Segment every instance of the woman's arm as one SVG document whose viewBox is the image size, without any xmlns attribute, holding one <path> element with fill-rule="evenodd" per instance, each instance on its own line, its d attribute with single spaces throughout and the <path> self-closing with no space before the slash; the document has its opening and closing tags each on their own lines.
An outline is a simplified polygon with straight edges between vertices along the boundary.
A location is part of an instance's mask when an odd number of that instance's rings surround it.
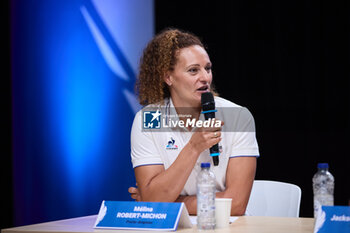
<svg viewBox="0 0 350 233">
<path fill-rule="evenodd" d="M 217 192 L 215 197 L 222 198 L 232 198 L 231 215 L 239 216 L 244 214 L 248 203 L 253 182 L 255 177 L 256 165 L 256 157 L 237 157 L 229 159 L 228 166 L 226 174 L 226 189 L 222 192 Z M 185 203 L 189 213 L 195 215 L 197 211 L 197 199 L 195 195 L 190 196 L 179 196 L 176 201 Z"/>
<path fill-rule="evenodd" d="M 170 167 L 166 171 L 163 165 L 148 165 L 134 168 L 136 180 L 138 185 L 141 201 L 174 202 L 178 196 L 181 192 L 194 166 L 199 154 L 190 146 L 186 145 L 180 153 L 178 157 Z"/>
<path fill-rule="evenodd" d="M 201 152 L 220 142 L 221 140 L 221 133 L 218 131 L 222 128 L 213 128 L 208 131 L 198 131 L 193 134 L 190 140 L 182 150 L 175 161 L 169 168 L 165 170 L 163 165 L 149 165 L 136 167 L 134 170 L 140 196 L 142 201 L 172 202 L 178 198 Z M 214 136 L 214 131 L 217 131 L 219 137 Z"/>
<path fill-rule="evenodd" d="M 226 175 L 226 189 L 222 192 L 217 194 L 217 197 L 228 198 L 232 198 L 231 215 L 239 216 L 240 215 L 244 215 L 249 199 L 252 186 L 254 181 L 256 169 L 256 157 L 237 157 L 233 158 L 230 158 Z"/>
</svg>

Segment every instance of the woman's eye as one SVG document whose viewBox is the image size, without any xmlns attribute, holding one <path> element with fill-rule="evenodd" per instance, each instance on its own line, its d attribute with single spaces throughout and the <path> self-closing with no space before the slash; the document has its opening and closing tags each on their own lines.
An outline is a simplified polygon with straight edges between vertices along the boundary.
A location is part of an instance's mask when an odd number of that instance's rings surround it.
<svg viewBox="0 0 350 233">
<path fill-rule="evenodd" d="M 188 72 L 193 73 L 195 73 L 199 70 L 196 68 L 192 68 L 188 70 L 190 71 Z"/>
<path fill-rule="evenodd" d="M 213 67 L 209 66 L 205 68 L 208 73 L 211 71 L 212 68 Z"/>
</svg>

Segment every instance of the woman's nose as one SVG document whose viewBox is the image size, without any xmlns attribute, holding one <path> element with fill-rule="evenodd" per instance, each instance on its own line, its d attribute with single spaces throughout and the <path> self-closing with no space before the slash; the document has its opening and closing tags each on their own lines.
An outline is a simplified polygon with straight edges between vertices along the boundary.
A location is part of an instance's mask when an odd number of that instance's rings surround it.
<svg viewBox="0 0 350 233">
<path fill-rule="evenodd" d="M 209 74 L 208 71 L 205 69 L 203 69 L 200 74 L 200 77 L 199 78 L 201 82 L 209 83 L 211 76 L 210 72 Z"/>
</svg>

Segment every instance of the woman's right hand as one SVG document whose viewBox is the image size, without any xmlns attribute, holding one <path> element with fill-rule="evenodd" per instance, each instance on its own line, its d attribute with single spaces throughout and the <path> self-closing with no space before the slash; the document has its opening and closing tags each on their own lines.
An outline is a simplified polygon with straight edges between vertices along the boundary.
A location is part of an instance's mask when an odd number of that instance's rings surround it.
<svg viewBox="0 0 350 233">
<path fill-rule="evenodd" d="M 189 142 L 189 145 L 196 151 L 200 154 L 201 153 L 205 150 L 210 148 L 214 145 L 219 143 L 221 140 L 221 133 L 222 127 L 224 123 L 225 122 L 221 121 L 221 126 L 219 127 L 205 127 L 197 128 L 193 134 Z M 217 119 L 216 122 L 218 121 Z"/>
</svg>

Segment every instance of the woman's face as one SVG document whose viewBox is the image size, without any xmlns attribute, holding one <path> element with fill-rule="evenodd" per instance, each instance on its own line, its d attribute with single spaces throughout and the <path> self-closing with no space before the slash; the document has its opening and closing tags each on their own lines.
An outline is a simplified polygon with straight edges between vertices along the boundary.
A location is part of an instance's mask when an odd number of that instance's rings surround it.
<svg viewBox="0 0 350 233">
<path fill-rule="evenodd" d="M 199 107 L 201 103 L 201 95 L 202 93 L 210 91 L 210 87 L 212 80 L 212 71 L 211 69 L 212 65 L 210 61 L 209 57 L 205 49 L 197 45 L 196 45 L 185 48 L 178 50 L 177 62 L 172 71 L 166 76 L 165 80 L 169 87 L 170 92 L 173 102 L 176 107 Z"/>
</svg>

